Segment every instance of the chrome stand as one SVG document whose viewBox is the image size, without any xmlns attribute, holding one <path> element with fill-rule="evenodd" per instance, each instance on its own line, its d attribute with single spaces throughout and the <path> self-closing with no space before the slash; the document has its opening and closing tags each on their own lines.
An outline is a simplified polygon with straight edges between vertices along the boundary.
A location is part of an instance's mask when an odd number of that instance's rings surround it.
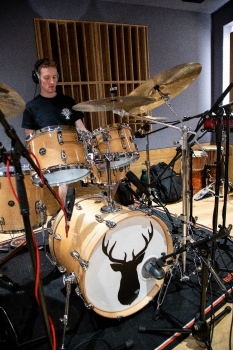
<svg viewBox="0 0 233 350">
<path fill-rule="evenodd" d="M 65 337 L 66 329 L 68 322 L 68 316 L 69 304 L 69 300 L 71 292 L 71 284 L 73 284 L 75 280 L 75 275 L 73 272 L 67 277 L 63 276 L 63 282 L 65 286 L 66 284 L 66 300 L 65 309 L 65 313 L 62 319 L 60 319 L 61 323 L 62 321 L 64 326 L 63 331 L 63 335 L 62 344 L 60 349 L 64 350 L 65 348 L 64 343 L 65 345 Z"/>
<path fill-rule="evenodd" d="M 103 213 L 109 213 L 116 212 L 122 210 L 122 207 L 115 202 L 112 195 L 112 187 L 111 174 L 111 170 L 110 166 L 111 160 L 110 161 L 111 154 L 109 158 L 106 154 L 105 156 L 106 171 L 107 177 L 107 205 L 101 207 L 100 211 Z"/>
</svg>

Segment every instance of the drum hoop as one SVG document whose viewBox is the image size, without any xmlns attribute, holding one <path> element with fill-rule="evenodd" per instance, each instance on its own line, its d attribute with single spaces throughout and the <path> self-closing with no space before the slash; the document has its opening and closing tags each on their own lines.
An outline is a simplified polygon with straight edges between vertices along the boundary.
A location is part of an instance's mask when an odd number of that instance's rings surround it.
<svg viewBox="0 0 233 350">
<path fill-rule="evenodd" d="M 7 177 L 7 167 L 3 167 L 1 168 L 0 169 L 0 177 Z M 26 166 L 26 168 L 28 169 L 24 170 L 25 166 L 22 166 L 22 173 L 25 175 L 30 175 L 31 173 L 31 169 L 30 171 L 29 166 Z M 12 166 L 10 166 L 9 173 L 10 177 L 15 177 L 15 173 Z M 5 170 L 2 170 L 3 169 Z"/>
<path fill-rule="evenodd" d="M 50 126 L 40 129 L 37 130 L 26 137 L 25 142 L 27 143 L 33 139 L 43 134 L 51 132 L 60 131 L 68 131 L 73 132 L 77 134 L 76 128 L 72 126 L 64 125 L 53 125 L 55 126 Z"/>
<path fill-rule="evenodd" d="M 129 129 L 132 133 L 132 131 L 131 127 L 127 124 L 123 123 L 113 123 L 115 124 L 110 124 L 105 126 L 105 127 L 95 129 L 93 132 L 94 135 L 98 135 L 101 134 L 102 131 L 107 130 L 115 130 L 115 129 L 119 130 L 123 128 Z"/>
</svg>

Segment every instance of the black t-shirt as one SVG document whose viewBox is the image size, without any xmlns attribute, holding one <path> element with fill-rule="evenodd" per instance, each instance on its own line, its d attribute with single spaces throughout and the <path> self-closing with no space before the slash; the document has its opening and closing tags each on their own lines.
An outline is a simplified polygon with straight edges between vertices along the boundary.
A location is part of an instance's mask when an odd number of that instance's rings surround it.
<svg viewBox="0 0 233 350">
<path fill-rule="evenodd" d="M 40 95 L 36 97 L 31 101 L 26 104 L 26 108 L 23 114 L 22 128 L 36 130 L 44 128 L 50 126 L 58 125 L 62 125 L 75 126 L 75 121 L 84 117 L 83 113 L 78 111 L 73 110 L 72 107 L 76 104 L 73 98 L 69 96 L 61 94 L 57 94 L 54 98 L 47 98 Z"/>
</svg>

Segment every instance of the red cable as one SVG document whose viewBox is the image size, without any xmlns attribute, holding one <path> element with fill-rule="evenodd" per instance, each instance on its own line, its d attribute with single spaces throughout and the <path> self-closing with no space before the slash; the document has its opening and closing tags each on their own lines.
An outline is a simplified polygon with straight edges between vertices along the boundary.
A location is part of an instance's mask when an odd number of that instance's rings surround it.
<svg viewBox="0 0 233 350">
<path fill-rule="evenodd" d="M 9 155 L 7 162 L 7 175 L 10 186 L 13 193 L 16 199 L 16 200 L 18 203 L 19 205 L 19 200 L 13 187 L 10 176 L 9 169 L 10 161 L 11 157 Z"/>
<path fill-rule="evenodd" d="M 66 238 L 68 238 L 68 228 L 66 212 L 61 199 L 58 193 L 53 189 L 54 193 L 56 193 L 56 194 L 59 199 L 64 215 L 65 219 L 66 233 Z M 28 150 L 31 155 L 35 158 L 37 165 L 39 169 L 41 179 L 43 186 L 43 187 L 47 187 L 44 183 L 43 176 L 39 162 L 37 158 L 32 151 Z"/>
<path fill-rule="evenodd" d="M 38 293 L 39 277 L 40 271 L 40 267 L 39 252 L 37 243 L 34 231 L 32 229 L 32 234 L 35 246 L 36 254 L 36 260 L 37 268 L 36 273 L 35 290 L 35 295 L 38 305 L 40 305 L 40 303 Z"/>
<path fill-rule="evenodd" d="M 53 350 L 56 350 L 56 338 L 54 326 L 50 317 L 49 315 L 49 320 L 51 327 L 53 339 Z"/>
<path fill-rule="evenodd" d="M 44 182 L 43 176 L 39 162 L 37 158 L 34 153 L 30 150 L 27 151 L 35 158 L 37 165 L 39 169 L 40 176 L 42 183 L 43 187 L 47 187 L 46 186 Z"/>
<path fill-rule="evenodd" d="M 65 209 L 60 197 L 58 193 L 53 189 L 54 193 L 55 192 L 59 199 L 60 203 L 61 204 L 65 219 L 66 233 L 66 238 L 68 238 L 68 229 L 67 218 Z"/>
</svg>

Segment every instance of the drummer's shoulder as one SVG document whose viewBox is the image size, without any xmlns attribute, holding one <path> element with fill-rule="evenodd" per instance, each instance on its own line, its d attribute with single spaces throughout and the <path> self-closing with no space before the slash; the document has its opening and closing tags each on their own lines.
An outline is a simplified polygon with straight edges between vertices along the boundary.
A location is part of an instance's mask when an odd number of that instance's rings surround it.
<svg viewBox="0 0 233 350">
<path fill-rule="evenodd" d="M 39 95 L 37 95 L 37 96 L 28 102 L 26 104 L 26 108 L 28 108 L 32 107 L 42 100 L 41 96 Z"/>
</svg>

